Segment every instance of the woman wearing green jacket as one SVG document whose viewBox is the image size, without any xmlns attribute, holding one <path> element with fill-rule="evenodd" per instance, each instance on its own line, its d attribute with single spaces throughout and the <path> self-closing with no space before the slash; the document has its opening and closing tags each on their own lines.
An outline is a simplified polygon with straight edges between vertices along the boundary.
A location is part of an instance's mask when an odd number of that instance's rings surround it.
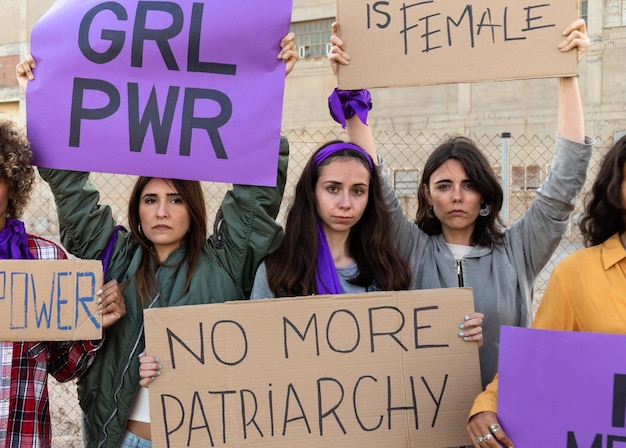
<svg viewBox="0 0 626 448">
<path fill-rule="evenodd" d="M 100 204 L 100 194 L 89 178 L 89 173 L 39 168 L 40 176 L 49 184 L 56 202 L 63 246 L 72 254 L 83 259 L 105 259 L 105 281 L 115 280 L 119 283 L 126 302 L 126 316 L 105 331 L 104 342 L 88 372 L 78 380 L 78 395 L 84 418 L 84 436 L 86 448 L 105 447 L 150 447 L 150 428 L 146 389 L 139 387 L 139 357 L 144 351 L 143 310 L 149 308 L 213 303 L 249 297 L 256 269 L 266 255 L 277 248 L 281 239 L 281 227 L 275 222 L 285 187 L 289 146 L 286 138 L 281 137 L 276 187 L 264 187 L 235 185 L 226 195 L 217 214 L 212 235 L 207 239 L 206 206 L 200 183 L 195 181 L 142 177 L 137 180 L 129 201 L 129 230 L 117 226 L 110 207 Z M 291 32 L 281 43 L 279 58 L 285 60 L 289 74 L 297 58 Z M 23 88 L 32 76 L 33 59 L 27 58 L 19 72 L 18 80 Z"/>
<path fill-rule="evenodd" d="M 99 204 L 99 193 L 89 179 L 89 173 L 39 168 L 41 176 L 50 186 L 57 205 L 62 242 L 69 252 L 80 258 L 93 259 L 100 257 L 106 249 L 112 234 L 117 237 L 107 262 L 106 282 L 115 278 L 121 286 L 125 298 L 127 315 L 105 332 L 105 341 L 90 369 L 78 382 L 79 401 L 85 417 L 84 430 L 86 447 L 119 447 L 127 429 L 138 436 L 150 440 L 149 423 L 141 425 L 141 417 L 128 420 L 139 388 L 139 355 L 144 352 L 143 308 L 188 305 L 242 299 L 249 294 L 256 269 L 264 257 L 279 245 L 281 228 L 274 220 L 278 212 L 285 184 L 289 142 L 283 137 L 281 141 L 277 187 L 234 186 L 226 195 L 215 220 L 213 235 L 206 239 L 206 210 L 200 182 L 139 177 L 129 201 L 129 230 L 115 228 L 115 221 L 109 206 Z"/>
</svg>

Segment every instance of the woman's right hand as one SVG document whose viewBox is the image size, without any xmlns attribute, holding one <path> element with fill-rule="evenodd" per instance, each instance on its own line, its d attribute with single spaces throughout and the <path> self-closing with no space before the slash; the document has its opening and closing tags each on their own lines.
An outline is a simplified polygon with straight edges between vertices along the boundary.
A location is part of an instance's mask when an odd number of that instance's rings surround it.
<svg viewBox="0 0 626 448">
<path fill-rule="evenodd" d="M 143 353 L 139 358 L 140 364 L 139 371 L 141 380 L 140 381 L 140 386 L 147 388 L 160 375 L 160 371 L 163 366 L 159 363 L 159 359 L 153 356 Z"/>
<path fill-rule="evenodd" d="M 30 53 L 25 54 L 25 59 L 18 63 L 16 67 L 16 76 L 19 86 L 25 93 L 28 82 L 29 81 L 34 79 L 34 75 L 32 70 L 37 66 L 34 59 Z"/>
<path fill-rule="evenodd" d="M 339 36 L 339 25 L 336 21 L 332 25 L 331 48 L 330 52 L 328 53 L 328 57 L 331 67 L 331 69 L 334 75 L 337 76 L 340 65 L 348 65 L 350 57 L 345 51 L 345 45 Z"/>
<path fill-rule="evenodd" d="M 578 19 L 568 26 L 563 32 L 564 40 L 559 45 L 560 52 L 567 52 L 575 48 L 577 51 L 577 59 L 579 63 L 582 60 L 590 45 L 590 40 L 587 34 L 586 27 L 586 23 L 584 19 Z"/>
</svg>

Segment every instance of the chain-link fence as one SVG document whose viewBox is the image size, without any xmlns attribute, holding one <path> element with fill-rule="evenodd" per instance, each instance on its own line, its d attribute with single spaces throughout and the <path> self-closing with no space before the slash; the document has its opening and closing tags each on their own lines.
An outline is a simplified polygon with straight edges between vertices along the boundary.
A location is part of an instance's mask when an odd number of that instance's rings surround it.
<svg viewBox="0 0 626 448">
<path fill-rule="evenodd" d="M 487 156 L 498 174 L 502 174 L 502 166 L 507 164 L 503 159 L 503 152 L 509 154 L 509 175 L 508 216 L 503 216 L 504 221 L 513 222 L 522 216 L 532 201 L 536 190 L 548 174 L 554 151 L 554 136 L 514 136 L 504 142 L 500 135 L 469 135 Z M 376 135 L 379 153 L 385 160 L 385 167 L 408 216 L 412 218 L 416 214 L 420 171 L 429 153 L 449 135 L 397 132 L 381 132 Z M 53 421 L 54 447 L 82 447 L 80 408 L 77 403 L 74 383 L 59 385 L 51 378 L 50 407 Z M 536 281 L 535 289 L 536 305 L 539 302 L 551 271 L 555 264 L 565 256 L 582 247 L 582 241 L 576 223 L 583 207 L 583 197 L 597 173 L 599 161 L 613 143 L 612 138 L 597 138 L 595 147 L 586 183 L 572 218 L 569 230 L 550 261 Z M 286 134 L 290 142 L 290 156 L 288 181 L 278 221 L 282 223 L 287 209 L 292 202 L 295 184 L 305 163 L 316 148 L 330 140 L 343 137 L 343 133 L 331 131 L 293 131 Z M 51 193 L 46 184 L 39 181 L 32 201 L 24 217 L 28 231 L 59 241 L 58 225 Z M 112 206 L 114 216 L 120 224 L 126 224 L 127 202 L 135 177 L 116 175 L 95 174 L 91 177 L 101 191 L 102 202 Z M 204 187 L 208 205 L 208 213 L 212 220 L 229 185 L 206 183 Z"/>
</svg>

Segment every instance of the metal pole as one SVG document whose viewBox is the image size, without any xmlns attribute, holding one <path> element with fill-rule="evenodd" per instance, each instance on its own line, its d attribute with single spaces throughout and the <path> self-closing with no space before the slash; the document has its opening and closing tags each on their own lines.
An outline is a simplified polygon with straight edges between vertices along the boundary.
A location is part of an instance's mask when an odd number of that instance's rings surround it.
<svg viewBox="0 0 626 448">
<path fill-rule="evenodd" d="M 502 161 L 501 163 L 502 167 L 501 172 L 503 195 L 503 204 L 501 213 L 501 217 L 507 227 L 510 220 L 509 204 L 510 192 L 510 175 L 509 177 L 510 169 L 509 142 L 511 136 L 511 132 L 504 132 L 501 134 L 502 142 L 501 140 L 502 150 Z"/>
</svg>

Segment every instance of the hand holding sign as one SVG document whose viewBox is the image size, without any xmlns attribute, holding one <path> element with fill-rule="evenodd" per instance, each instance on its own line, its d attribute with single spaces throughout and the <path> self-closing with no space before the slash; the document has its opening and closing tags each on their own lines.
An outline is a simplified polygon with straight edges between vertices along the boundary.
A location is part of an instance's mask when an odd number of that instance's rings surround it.
<svg viewBox="0 0 626 448">
<path fill-rule="evenodd" d="M 162 365 L 159 363 L 159 359 L 151 355 L 149 355 L 144 352 L 140 357 L 140 386 L 147 388 L 160 374 Z"/>
<path fill-rule="evenodd" d="M 500 425 L 496 413 L 491 411 L 487 411 L 474 415 L 467 425 L 467 431 L 472 440 L 474 447 L 478 448 L 482 448 L 490 446 L 498 446 L 513 447 L 513 443 Z"/>
<path fill-rule="evenodd" d="M 278 55 L 278 59 L 282 60 L 286 65 L 286 77 L 290 74 L 294 67 L 298 59 L 298 54 L 295 47 L 295 35 L 293 32 L 289 32 L 280 42 L 281 50 Z"/>
<path fill-rule="evenodd" d="M 111 280 L 96 292 L 98 308 L 98 312 L 103 316 L 103 327 L 106 328 L 112 325 L 122 317 L 126 315 L 125 299 L 121 293 L 119 286 L 116 280 Z"/>
<path fill-rule="evenodd" d="M 568 26 L 563 32 L 563 36 L 565 36 L 565 40 L 558 45 L 561 52 L 567 52 L 573 49 L 577 49 L 578 56 L 577 59 L 579 63 L 582 60 L 588 49 L 590 44 L 589 38 L 586 32 L 586 22 L 582 19 L 578 19 Z"/>
</svg>

